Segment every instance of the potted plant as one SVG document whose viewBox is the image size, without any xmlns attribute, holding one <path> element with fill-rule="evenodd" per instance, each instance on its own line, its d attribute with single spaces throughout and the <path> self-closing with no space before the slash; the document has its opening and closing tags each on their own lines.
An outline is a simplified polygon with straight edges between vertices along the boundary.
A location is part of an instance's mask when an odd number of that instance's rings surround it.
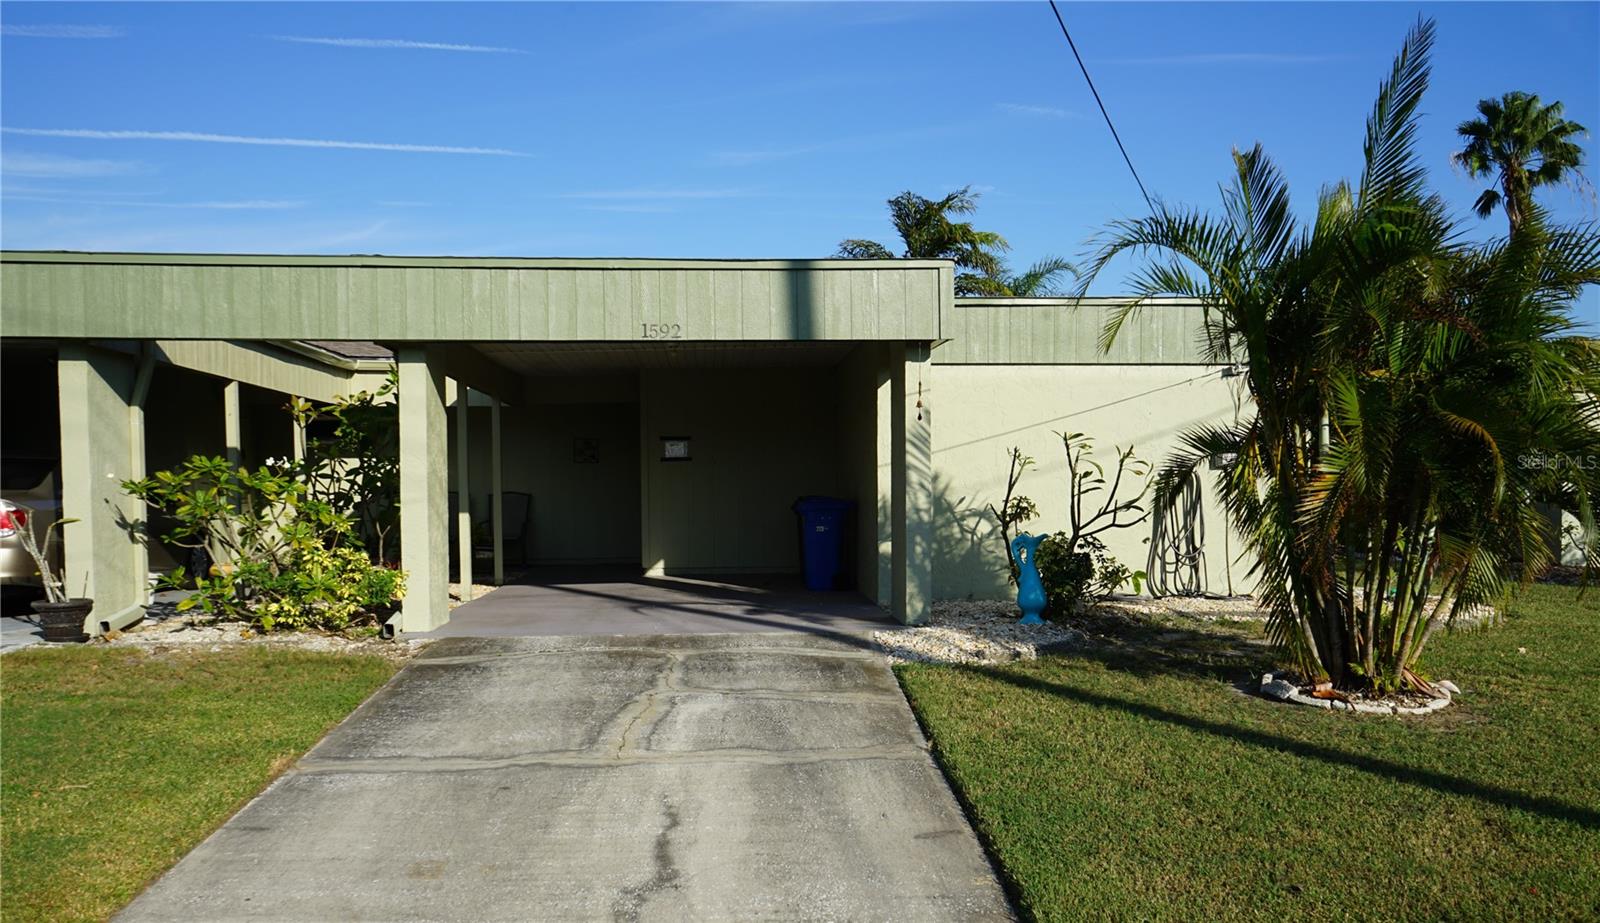
<svg viewBox="0 0 1600 923">
<path fill-rule="evenodd" d="M 45 551 L 36 543 L 32 528 L 23 523 L 17 534 L 24 548 L 33 559 L 40 575 L 46 598 L 32 603 L 32 607 L 39 620 L 45 641 L 78 643 L 87 640 L 83 625 L 93 607 L 93 600 L 88 598 L 68 598 L 65 592 L 62 576 L 52 568 Z M 58 519 L 46 528 L 44 536 L 44 549 L 49 549 L 52 533 L 61 526 L 78 520 L 72 519 Z"/>
</svg>

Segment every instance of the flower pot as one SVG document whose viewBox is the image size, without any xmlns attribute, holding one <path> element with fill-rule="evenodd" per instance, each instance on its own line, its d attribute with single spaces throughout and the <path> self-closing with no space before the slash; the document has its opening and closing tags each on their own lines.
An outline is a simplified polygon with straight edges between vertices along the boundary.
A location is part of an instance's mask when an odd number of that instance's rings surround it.
<svg viewBox="0 0 1600 923">
<path fill-rule="evenodd" d="M 93 607 L 93 599 L 73 598 L 62 602 L 34 601 L 31 605 L 39 620 L 45 641 L 75 643 L 86 641 L 88 636 L 83 629 L 84 623 Z"/>
</svg>

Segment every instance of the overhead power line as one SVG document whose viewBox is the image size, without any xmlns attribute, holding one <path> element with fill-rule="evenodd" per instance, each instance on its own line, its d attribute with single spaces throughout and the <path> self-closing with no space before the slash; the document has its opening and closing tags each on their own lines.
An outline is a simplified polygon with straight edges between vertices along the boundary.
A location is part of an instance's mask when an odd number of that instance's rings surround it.
<svg viewBox="0 0 1600 923">
<path fill-rule="evenodd" d="M 1155 210 L 1149 195 L 1119 135 L 1063 19 L 1055 0 L 1049 0 L 1049 4 L 1090 89 L 1116 144 L 1146 203 L 1152 212 Z"/>
</svg>

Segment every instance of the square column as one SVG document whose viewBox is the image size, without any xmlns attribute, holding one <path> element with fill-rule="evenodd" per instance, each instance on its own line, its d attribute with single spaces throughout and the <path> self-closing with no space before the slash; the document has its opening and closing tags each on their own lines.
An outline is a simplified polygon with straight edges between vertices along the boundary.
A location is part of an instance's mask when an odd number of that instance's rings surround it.
<svg viewBox="0 0 1600 923">
<path fill-rule="evenodd" d="M 95 603 L 84 630 L 98 634 L 100 622 L 131 622 L 131 610 L 147 603 L 148 553 L 134 531 L 142 528 L 147 514 L 142 504 L 122 491 L 121 481 L 143 477 L 143 441 L 135 435 L 144 420 L 135 400 L 137 366 L 132 358 L 75 343 L 64 343 L 59 350 L 58 367 L 63 517 L 78 520 L 59 529 L 64 545 L 64 589 L 70 597 L 87 596 Z"/>
<path fill-rule="evenodd" d="M 457 529 L 458 581 L 461 587 L 460 598 L 463 603 L 473 599 L 472 520 L 469 470 L 471 460 L 470 445 L 470 388 L 457 380 L 455 390 L 457 415 L 456 438 L 456 490 L 458 498 Z"/>
<path fill-rule="evenodd" d="M 892 532 L 892 549 L 890 558 L 892 611 L 905 624 L 925 623 L 931 614 L 933 551 L 933 467 L 931 430 L 933 421 L 931 343 L 895 343 L 889 347 L 889 372 L 891 448 L 890 455 L 890 524 Z"/>
<path fill-rule="evenodd" d="M 448 620 L 447 486 L 448 464 L 445 376 L 439 365 L 430 362 L 426 348 L 403 347 L 396 356 L 398 371 L 401 564 L 406 573 L 407 591 L 401 606 L 399 627 L 402 631 L 419 632 L 433 629 Z"/>
<path fill-rule="evenodd" d="M 498 396 L 491 395 L 491 517 L 494 581 L 496 586 L 504 585 L 503 535 L 502 469 L 501 400 Z"/>
<path fill-rule="evenodd" d="M 224 424 L 226 457 L 232 466 L 239 467 L 242 462 L 242 447 L 240 393 L 240 385 L 238 381 L 228 381 L 224 387 Z"/>
</svg>

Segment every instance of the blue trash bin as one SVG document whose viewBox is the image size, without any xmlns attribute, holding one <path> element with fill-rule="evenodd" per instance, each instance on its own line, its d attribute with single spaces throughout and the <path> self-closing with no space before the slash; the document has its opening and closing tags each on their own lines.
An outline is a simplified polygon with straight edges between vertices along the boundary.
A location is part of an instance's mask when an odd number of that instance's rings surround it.
<svg viewBox="0 0 1600 923">
<path fill-rule="evenodd" d="M 802 566 L 805 586 L 812 591 L 835 590 L 839 581 L 843 548 L 843 536 L 855 503 L 849 500 L 820 496 L 800 497 L 791 507 L 800 519 Z"/>
</svg>

